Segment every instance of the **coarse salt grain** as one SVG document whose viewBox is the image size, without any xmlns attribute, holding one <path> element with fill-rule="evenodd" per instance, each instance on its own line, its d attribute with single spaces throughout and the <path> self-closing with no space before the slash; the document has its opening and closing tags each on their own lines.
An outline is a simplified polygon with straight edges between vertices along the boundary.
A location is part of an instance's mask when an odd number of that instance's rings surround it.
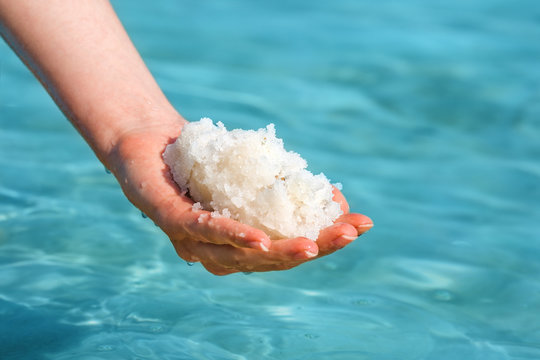
<svg viewBox="0 0 540 360">
<path fill-rule="evenodd" d="M 228 132 L 220 121 L 215 126 L 209 118 L 204 118 L 199 121 L 186 124 L 175 143 L 168 145 L 163 155 L 165 163 L 170 167 L 175 183 L 196 202 L 192 208 L 213 210 L 211 217 L 229 217 L 264 231 L 273 239 L 303 236 L 316 241 L 320 230 L 332 224 L 342 213 L 340 205 L 333 200 L 332 185 L 323 174 L 314 175 L 306 169 L 308 163 L 296 153 L 284 150 L 282 139 L 276 138 L 273 124 L 257 131 L 236 129 Z"/>
<path fill-rule="evenodd" d="M 203 209 L 203 208 L 200 202 L 195 202 L 192 206 L 192 211 L 198 211 Z"/>
</svg>

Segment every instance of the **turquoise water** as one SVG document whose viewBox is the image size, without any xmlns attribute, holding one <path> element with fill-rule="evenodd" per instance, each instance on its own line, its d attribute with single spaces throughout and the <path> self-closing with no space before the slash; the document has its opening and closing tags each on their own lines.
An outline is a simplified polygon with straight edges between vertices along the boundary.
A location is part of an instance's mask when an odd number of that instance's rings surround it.
<svg viewBox="0 0 540 360">
<path fill-rule="evenodd" d="M 341 182 L 352 209 L 372 216 L 376 227 L 344 250 L 289 271 L 215 277 L 196 264 L 190 267 L 178 258 L 165 236 L 126 201 L 115 183 L 31 75 L 2 42 L 0 49 L 0 359 L 401 359 L 540 359 L 540 42 L 540 4 L 537 0 L 377 1 L 187 1 L 113 2 L 128 31 L 168 97 L 185 117 L 194 120 L 206 115 L 231 127 L 257 128 L 273 122 L 288 148 L 304 155 L 314 173 L 323 171 L 331 180 Z"/>
</svg>

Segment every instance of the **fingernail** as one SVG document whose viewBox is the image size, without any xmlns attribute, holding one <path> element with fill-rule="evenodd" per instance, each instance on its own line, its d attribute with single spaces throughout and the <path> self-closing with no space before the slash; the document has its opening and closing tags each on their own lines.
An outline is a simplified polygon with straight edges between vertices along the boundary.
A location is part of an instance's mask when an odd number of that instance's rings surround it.
<svg viewBox="0 0 540 360">
<path fill-rule="evenodd" d="M 367 231 L 374 226 L 374 224 L 371 218 L 367 217 L 369 216 L 362 215 L 362 219 L 361 221 L 362 223 L 357 225 L 356 227 L 357 231 L 361 232 L 365 232 Z"/>
<path fill-rule="evenodd" d="M 367 223 L 365 224 L 361 224 L 357 226 L 356 227 L 357 231 L 358 230 L 366 231 L 366 230 L 371 228 L 375 225 L 372 223 Z"/>
<path fill-rule="evenodd" d="M 356 236 L 341 235 L 340 237 L 339 237 L 333 241 L 333 245 L 341 248 L 347 245 L 353 241 L 358 237 Z"/>
<path fill-rule="evenodd" d="M 302 251 L 295 254 L 294 258 L 296 259 L 294 260 L 303 260 L 312 258 L 317 256 L 319 254 L 312 252 L 309 251 L 305 250 L 307 251 Z"/>
<path fill-rule="evenodd" d="M 248 245 L 250 248 L 262 250 L 262 251 L 267 252 L 269 251 L 269 249 L 266 245 L 261 242 L 253 241 L 254 242 L 249 242 Z"/>
</svg>

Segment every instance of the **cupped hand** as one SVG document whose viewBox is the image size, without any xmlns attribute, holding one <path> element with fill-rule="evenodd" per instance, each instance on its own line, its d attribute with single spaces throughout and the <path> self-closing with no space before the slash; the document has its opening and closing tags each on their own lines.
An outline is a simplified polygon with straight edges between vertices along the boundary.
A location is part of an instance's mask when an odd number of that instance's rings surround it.
<svg viewBox="0 0 540 360">
<path fill-rule="evenodd" d="M 330 254 L 350 243 L 373 226 L 372 221 L 365 215 L 349 213 L 348 204 L 340 191 L 334 188 L 334 200 L 340 203 L 343 213 L 333 224 L 320 232 L 317 242 L 301 237 L 286 239 L 272 240 L 262 231 L 228 218 L 220 217 L 212 217 L 210 212 L 202 210 L 192 210 L 193 201 L 180 192 L 162 158 L 164 148 L 178 137 L 183 123 L 179 122 L 171 124 L 142 129 L 134 130 L 124 135 L 115 147 L 109 167 L 115 175 L 128 199 L 168 235 L 178 255 L 187 262 L 200 262 L 207 270 L 216 275 L 223 275 L 239 272 L 269 271 L 290 269 L 307 261 Z"/>
</svg>

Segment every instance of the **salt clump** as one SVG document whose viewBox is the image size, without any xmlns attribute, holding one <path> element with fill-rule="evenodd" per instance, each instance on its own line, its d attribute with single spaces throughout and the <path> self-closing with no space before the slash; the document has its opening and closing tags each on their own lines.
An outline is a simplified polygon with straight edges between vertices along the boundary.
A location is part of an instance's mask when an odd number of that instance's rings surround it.
<svg viewBox="0 0 540 360">
<path fill-rule="evenodd" d="M 182 191 L 188 192 L 190 197 L 196 202 L 193 207 L 194 212 L 202 208 L 212 212 L 212 217 L 219 216 L 229 217 L 264 231 L 273 239 L 303 236 L 316 241 L 320 230 L 332 224 L 334 220 L 342 214 L 339 204 L 332 200 L 332 186 L 324 174 L 314 175 L 306 169 L 307 163 L 299 154 L 285 150 L 281 139 L 276 138 L 273 124 L 257 131 L 236 129 L 228 132 L 220 121 L 215 126 L 209 118 L 204 118 L 199 121 L 186 124 L 176 142 L 167 146 L 163 155 L 165 163 L 170 167 L 174 179 Z"/>
</svg>

